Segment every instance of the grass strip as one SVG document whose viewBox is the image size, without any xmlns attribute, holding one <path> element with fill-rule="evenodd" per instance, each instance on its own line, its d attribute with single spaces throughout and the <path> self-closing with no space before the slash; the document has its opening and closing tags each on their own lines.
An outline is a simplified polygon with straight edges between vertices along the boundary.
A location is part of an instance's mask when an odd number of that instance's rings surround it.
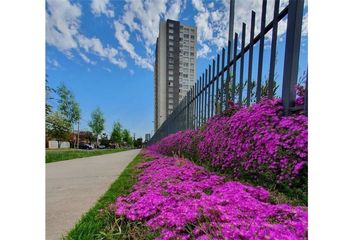
<svg viewBox="0 0 354 240">
<path fill-rule="evenodd" d="M 93 150 L 73 149 L 65 149 L 61 150 L 46 150 L 46 158 L 45 156 L 46 163 L 68 160 L 79 158 L 94 156 L 113 153 L 124 151 L 130 149 L 99 149 Z"/>
<path fill-rule="evenodd" d="M 118 221 L 124 222 L 123 228 L 137 228 L 139 232 L 145 231 L 142 235 L 148 235 L 149 230 L 140 223 L 140 226 L 136 226 L 137 222 L 134 227 L 129 225 L 130 223 L 121 219 L 117 219 L 112 211 L 107 211 L 108 206 L 112 203 L 114 203 L 117 196 L 128 194 L 130 189 L 137 180 L 137 176 L 140 170 L 135 168 L 136 165 L 149 159 L 140 154 L 135 157 L 135 158 L 126 168 L 105 193 L 97 202 L 80 220 L 64 239 L 69 240 L 114 239 L 121 239 L 122 235 L 122 230 L 119 234 L 116 230 L 121 228 L 121 226 L 117 227 Z M 109 231 L 114 228 L 114 232 Z"/>
</svg>

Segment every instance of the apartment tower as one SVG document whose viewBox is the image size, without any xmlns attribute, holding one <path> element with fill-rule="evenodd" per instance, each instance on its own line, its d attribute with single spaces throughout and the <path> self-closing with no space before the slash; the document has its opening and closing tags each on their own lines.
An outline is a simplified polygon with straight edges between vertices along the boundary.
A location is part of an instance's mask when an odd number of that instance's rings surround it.
<svg viewBox="0 0 354 240">
<path fill-rule="evenodd" d="M 196 50 L 197 28 L 180 24 L 180 22 L 167 19 L 167 21 L 161 21 L 159 25 L 159 35 L 156 42 L 154 75 L 155 87 L 154 91 L 155 105 L 155 117 L 154 126 L 156 131 L 166 119 L 168 115 L 172 113 L 174 109 L 187 93 L 190 88 L 195 84 L 196 76 Z"/>
</svg>

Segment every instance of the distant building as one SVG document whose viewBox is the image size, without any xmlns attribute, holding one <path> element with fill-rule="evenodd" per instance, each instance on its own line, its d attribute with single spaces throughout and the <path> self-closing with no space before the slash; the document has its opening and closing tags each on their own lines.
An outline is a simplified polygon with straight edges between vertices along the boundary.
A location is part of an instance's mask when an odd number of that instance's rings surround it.
<svg viewBox="0 0 354 240">
<path fill-rule="evenodd" d="M 180 24 L 180 22 L 167 19 L 167 21 L 161 21 L 159 27 L 159 35 L 156 44 L 154 78 L 155 86 L 154 90 L 155 106 L 155 117 L 154 126 L 156 131 L 166 119 L 168 115 L 172 113 L 174 109 L 187 93 L 190 88 L 195 84 L 196 76 L 196 52 L 197 28 Z"/>
<path fill-rule="evenodd" d="M 145 141 L 149 141 L 151 139 L 151 135 L 148 133 L 146 134 L 145 135 Z"/>
<path fill-rule="evenodd" d="M 87 144 L 91 144 L 94 140 L 94 138 L 92 132 L 88 131 L 80 131 L 79 138 L 80 143 Z M 77 138 L 77 131 L 75 131 L 70 134 L 70 142 L 76 142 Z"/>
</svg>

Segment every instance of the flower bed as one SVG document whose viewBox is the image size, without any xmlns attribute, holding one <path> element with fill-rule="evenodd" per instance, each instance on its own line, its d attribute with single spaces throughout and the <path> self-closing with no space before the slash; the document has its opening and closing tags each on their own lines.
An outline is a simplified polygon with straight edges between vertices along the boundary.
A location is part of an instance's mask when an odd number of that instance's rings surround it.
<svg viewBox="0 0 354 240">
<path fill-rule="evenodd" d="M 139 176 L 138 181 L 133 187 L 132 191 L 127 197 L 118 197 L 116 203 L 116 215 L 125 217 L 130 220 L 136 220 L 145 221 L 147 226 L 161 233 L 159 239 L 188 239 L 192 238 L 199 239 L 307 239 L 307 209 L 302 207 L 294 207 L 284 204 L 273 205 L 269 201 L 269 192 L 260 187 L 253 187 L 234 181 L 226 181 L 223 177 L 215 175 L 196 165 L 187 159 L 163 156 L 151 151 L 146 151 L 145 154 L 155 159 L 139 166 L 143 171 Z"/>
<path fill-rule="evenodd" d="M 199 130 L 190 130 L 170 135 L 149 148 L 162 154 L 173 156 L 174 155 L 186 156 L 191 159 L 209 165 L 218 170 L 230 173 L 236 178 L 250 180 L 254 183 L 266 186 L 279 186 L 283 189 L 300 189 L 301 194 L 307 195 L 307 159 L 308 151 L 307 144 L 308 140 L 307 117 L 301 113 L 286 116 L 282 115 L 283 108 L 279 99 L 262 101 L 249 107 L 232 106 L 230 110 L 212 118 Z M 301 102 L 301 98 L 296 102 Z"/>
</svg>

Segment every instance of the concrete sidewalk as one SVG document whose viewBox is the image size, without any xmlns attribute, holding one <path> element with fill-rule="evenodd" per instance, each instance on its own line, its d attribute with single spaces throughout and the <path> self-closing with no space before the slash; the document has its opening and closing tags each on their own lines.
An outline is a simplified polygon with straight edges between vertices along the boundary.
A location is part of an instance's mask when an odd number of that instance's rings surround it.
<svg viewBox="0 0 354 240">
<path fill-rule="evenodd" d="M 103 193 L 107 190 L 110 185 L 141 150 L 132 150 L 110 154 L 50 163 L 46 164 L 46 240 L 56 240 L 60 239 L 75 225 L 82 215 L 89 210 Z"/>
</svg>

